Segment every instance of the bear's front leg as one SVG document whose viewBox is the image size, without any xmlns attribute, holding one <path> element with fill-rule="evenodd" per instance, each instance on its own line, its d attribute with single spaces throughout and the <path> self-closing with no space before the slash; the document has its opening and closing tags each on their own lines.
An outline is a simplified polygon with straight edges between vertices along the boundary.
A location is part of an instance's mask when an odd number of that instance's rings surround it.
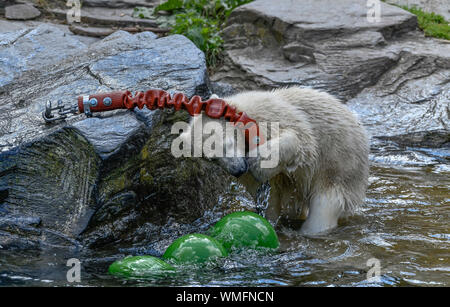
<svg viewBox="0 0 450 307">
<path fill-rule="evenodd" d="M 344 205 L 344 198 L 339 189 L 333 187 L 326 190 L 316 192 L 311 198 L 309 205 L 309 212 L 306 220 L 302 226 L 300 232 L 305 235 L 315 235 L 327 232 L 337 227 L 337 223 L 340 216 L 343 211 Z"/>
</svg>

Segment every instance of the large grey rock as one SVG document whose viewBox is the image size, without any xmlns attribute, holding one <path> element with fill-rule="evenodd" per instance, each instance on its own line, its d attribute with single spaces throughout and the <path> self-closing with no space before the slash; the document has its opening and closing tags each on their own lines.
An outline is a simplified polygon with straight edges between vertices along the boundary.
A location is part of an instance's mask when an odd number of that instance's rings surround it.
<svg viewBox="0 0 450 307">
<path fill-rule="evenodd" d="M 95 209 L 93 194 L 99 168 L 100 160 L 90 143 L 73 129 L 63 129 L 55 132 L 46 137 L 16 148 L 11 151 L 0 153 L 0 191 L 4 194 L 0 198 L 0 208 L 4 217 L 0 227 L 0 231 L 8 231 L 14 234 L 23 235 L 21 240 L 39 240 L 45 244 L 58 245 L 73 245 L 73 238 L 81 232 L 86 226 Z M 28 225 L 28 219 L 38 219 L 39 223 Z M 5 242 L 0 239 L 0 245 L 5 246 Z"/>
<path fill-rule="evenodd" d="M 396 66 L 381 76 L 374 85 L 366 88 L 354 98 L 348 101 L 348 106 L 357 113 L 372 135 L 380 137 L 406 135 L 405 140 L 409 139 L 408 134 L 415 133 L 424 137 L 428 134 L 423 132 L 437 130 L 446 131 L 449 136 L 450 134 L 450 43 L 439 43 L 431 39 L 420 38 L 414 35 L 410 39 L 392 43 L 390 47 L 395 50 L 402 50 L 400 58 Z M 410 142 L 413 145 L 420 142 Z"/>
<path fill-rule="evenodd" d="M 205 89 L 207 80 L 203 54 L 189 40 L 182 36 L 172 36 L 155 40 L 153 34 L 145 32 L 134 35 L 120 31 L 89 47 L 77 51 L 64 61 L 51 65 L 50 58 L 40 63 L 30 63 L 25 59 L 29 56 L 20 49 L 15 53 L 17 57 L 13 58 L 0 68 L 4 70 L 17 62 L 22 62 L 34 69 L 22 74 L 19 78 L 0 88 L 0 109 L 2 113 L 0 117 L 0 150 L 6 150 L 33 139 L 42 134 L 47 134 L 58 127 L 44 125 L 41 113 L 47 100 L 55 102 L 59 99 L 75 105 L 77 96 L 93 92 L 114 90 L 118 89 L 141 90 L 152 88 L 161 88 L 174 91 L 183 91 L 188 95 L 192 95 Z M 48 40 L 45 45 L 41 46 L 40 50 L 47 50 L 53 43 Z M 45 59 L 45 51 L 38 58 Z M 72 46 L 81 46 L 75 40 Z M 78 121 L 84 117 L 81 116 L 73 120 Z M 40 25 L 37 29 L 43 29 Z M 25 43 L 24 48 L 29 46 Z"/>
<path fill-rule="evenodd" d="M 366 2 L 357 0 L 334 1 L 328 0 L 276 1 L 260 0 L 237 8 L 230 16 L 227 27 L 223 30 L 226 52 L 225 65 L 214 75 L 213 80 L 228 82 L 238 89 L 261 87 L 267 88 L 297 84 L 311 86 L 329 91 L 343 98 L 352 97 L 365 87 L 371 84 L 384 72 L 394 66 L 399 57 L 399 53 L 382 48 L 390 37 L 415 28 L 416 24 L 415 16 L 399 8 L 382 4 L 383 16 L 380 22 L 369 23 L 366 17 L 367 13 Z"/>
<path fill-rule="evenodd" d="M 379 22 L 369 22 L 367 2 L 360 0 L 345 0 L 341 1 L 325 0 L 280 1 L 258 0 L 233 10 L 223 34 L 226 48 L 224 64 L 211 79 L 228 83 L 238 90 L 262 88 L 268 89 L 282 86 L 297 85 L 311 87 L 327 91 L 339 97 L 345 102 L 354 98 L 349 104 L 358 112 L 374 136 L 400 134 L 432 129 L 448 129 L 448 69 L 450 45 L 442 40 L 426 39 L 416 29 L 417 17 L 399 8 L 381 2 L 381 14 Z M 386 87 L 391 87 L 389 94 Z"/>
<path fill-rule="evenodd" d="M 187 38 L 177 35 L 156 39 L 154 34 L 145 32 L 134 35 L 119 31 L 96 43 L 51 61 L 45 59 L 45 52 L 53 42 L 39 37 L 56 30 L 49 26 L 34 37 L 42 44 L 40 57 L 44 63 L 27 62 L 27 55 L 22 49 L 28 50 L 29 44 L 16 45 L 24 36 L 21 30 L 7 34 L 10 41 L 3 41 L 6 48 L 15 47 L 16 58 L 8 58 L 0 66 L 3 71 L 12 63 L 25 62 L 28 69 L 22 70 L 0 88 L 0 247 L 12 248 L 76 247 L 80 244 L 94 248 L 112 244 L 117 248 L 130 245 L 145 245 L 151 243 L 162 246 L 179 234 L 180 229 L 200 230 L 208 226 L 232 208 L 251 208 L 253 204 L 245 190 L 220 168 L 208 161 L 196 159 L 174 159 L 170 152 L 170 141 L 176 136 L 170 134 L 171 124 L 176 120 L 188 120 L 187 112 L 137 110 L 133 111 L 121 110 L 96 115 L 87 119 L 83 115 L 52 125 L 46 125 L 40 116 L 46 101 L 59 99 L 74 104 L 78 95 L 107 91 L 127 89 L 132 91 L 160 88 L 173 92 L 180 91 L 190 96 L 195 94 L 210 95 L 204 55 Z M 237 194 L 242 201 L 233 200 Z M 74 41 L 74 45 L 83 46 Z"/>
<path fill-rule="evenodd" d="M 41 21 L 32 20 L 24 21 L 19 21 L 1 20 L 0 18 L 0 33 L 14 32 L 18 30 L 28 30 L 33 29 L 41 25 L 48 25 L 48 23 Z M 60 24 L 53 24 L 51 25 L 59 29 L 65 33 L 63 37 L 67 37 L 74 38 L 79 41 L 83 44 L 87 46 L 101 39 L 94 37 L 89 37 L 75 34 L 71 32 L 68 25 Z M 64 51 L 67 52 L 68 50 Z"/>
<path fill-rule="evenodd" d="M 5 9 L 5 16 L 7 19 L 16 20 L 27 20 L 34 19 L 40 16 L 42 14 L 41 13 L 38 9 L 31 5 L 27 4 L 16 4 L 18 5 L 7 6 Z"/>
<path fill-rule="evenodd" d="M 83 43 L 73 37 L 68 35 L 58 28 L 47 24 L 42 24 L 35 28 L 24 28 L 16 31 L 0 33 L 0 57 L 2 61 L 0 68 L 0 88 L 10 82 L 17 76 L 23 72 L 32 69 L 38 69 L 42 67 L 49 66 L 66 58 L 70 55 L 75 54 L 86 47 Z"/>
<path fill-rule="evenodd" d="M 95 117 L 80 121 L 73 124 L 73 127 L 77 128 L 81 134 L 85 136 L 94 147 L 96 151 L 102 159 L 106 159 L 117 151 L 121 145 L 125 143 L 130 135 L 136 134 L 138 129 L 144 129 L 144 123 L 140 121 L 130 112 L 125 111 L 120 114 L 117 113 L 110 115 L 116 117 L 112 120 L 109 118 L 101 118 Z"/>
</svg>

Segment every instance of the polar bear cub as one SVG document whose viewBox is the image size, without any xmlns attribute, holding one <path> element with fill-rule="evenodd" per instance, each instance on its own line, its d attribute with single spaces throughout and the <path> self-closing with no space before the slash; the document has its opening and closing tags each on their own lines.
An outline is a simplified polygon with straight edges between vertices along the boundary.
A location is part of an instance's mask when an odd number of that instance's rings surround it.
<svg viewBox="0 0 450 307">
<path fill-rule="evenodd" d="M 233 175 L 240 176 L 240 180 L 256 198 L 259 185 L 268 181 L 270 185 L 270 194 L 265 216 L 274 223 L 306 219 L 300 229 L 303 234 L 312 235 L 326 232 L 336 227 L 339 218 L 353 214 L 355 210 L 364 200 L 368 181 L 369 165 L 368 158 L 369 150 L 368 139 L 364 128 L 348 108 L 337 99 L 329 94 L 309 88 L 292 87 L 268 91 L 250 91 L 223 98 L 227 103 L 236 107 L 238 112 L 242 111 L 259 123 L 278 123 L 278 130 L 274 137 L 267 136 L 267 146 L 279 148 L 279 161 L 275 167 L 261 168 L 262 156 L 246 154 L 242 156 L 217 158 L 218 162 Z M 233 146 L 234 138 L 227 138 L 224 142 L 226 146 Z M 224 119 L 213 119 L 203 116 L 202 121 L 221 121 L 225 124 Z M 191 128 L 199 118 L 195 116 L 190 124 Z"/>
</svg>

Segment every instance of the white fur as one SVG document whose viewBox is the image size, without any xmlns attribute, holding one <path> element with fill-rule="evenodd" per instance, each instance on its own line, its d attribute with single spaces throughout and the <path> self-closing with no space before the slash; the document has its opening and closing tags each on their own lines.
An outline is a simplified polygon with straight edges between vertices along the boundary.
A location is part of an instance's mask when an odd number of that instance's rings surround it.
<svg viewBox="0 0 450 307">
<path fill-rule="evenodd" d="M 266 140 L 279 146 L 280 162 L 278 166 L 272 169 L 260 168 L 259 157 L 248 160 L 250 173 L 241 177 L 241 181 L 246 185 L 249 191 L 255 194 L 260 183 L 269 180 L 271 187 L 271 192 L 266 217 L 275 222 L 282 220 L 296 220 L 308 216 L 301 229 L 302 233 L 312 235 L 324 232 L 336 227 L 338 218 L 353 214 L 357 206 L 364 201 L 369 169 L 368 159 L 369 147 L 365 130 L 345 105 L 329 94 L 308 88 L 291 87 L 269 91 L 250 91 L 223 98 L 230 104 L 235 106 L 238 111 L 243 111 L 258 122 L 279 122 L 279 138 Z"/>
</svg>

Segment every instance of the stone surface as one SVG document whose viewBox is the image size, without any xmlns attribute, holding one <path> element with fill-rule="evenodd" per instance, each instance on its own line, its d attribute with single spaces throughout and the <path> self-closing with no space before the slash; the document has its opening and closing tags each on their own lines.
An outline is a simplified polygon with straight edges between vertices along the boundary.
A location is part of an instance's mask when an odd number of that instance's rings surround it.
<svg viewBox="0 0 450 307">
<path fill-rule="evenodd" d="M 343 98 L 352 97 L 365 87 L 374 82 L 380 75 L 394 66 L 399 57 L 399 53 L 383 48 L 387 39 L 416 28 L 416 16 L 396 7 L 382 4 L 383 11 L 387 15 L 379 22 L 369 23 L 366 17 L 367 9 L 364 1 L 350 0 L 338 1 L 325 0 L 315 1 L 311 0 L 297 1 L 282 0 L 278 2 L 267 0 L 260 0 L 240 7 L 233 11 L 224 32 L 226 55 L 224 67 L 215 74 L 213 80 L 228 82 L 240 89 L 262 87 L 267 88 L 297 84 L 311 86 L 329 91 Z"/>
<path fill-rule="evenodd" d="M 37 241 L 43 244 L 74 246 L 73 238 L 85 228 L 95 208 L 93 194 L 100 161 L 89 142 L 73 129 L 62 129 L 43 138 L 16 148 L 11 151 L 0 153 L 0 190 L 2 195 L 0 199 L 0 215 L 4 217 L 0 224 L 0 232 L 8 232 L 19 236 L 23 240 Z M 14 243 L 0 238 L 0 244 L 5 248 Z"/>
<path fill-rule="evenodd" d="M 152 43 L 155 37 L 152 33 L 144 32 L 134 35 L 120 30 L 101 41 L 79 51 L 72 53 L 72 57 L 51 66 L 52 42 L 38 37 L 34 41 L 42 42 L 35 48 L 39 51 L 30 53 L 39 59 L 31 62 L 26 59 L 31 57 L 22 49 L 29 50 L 29 42 L 18 45 L 19 40 L 6 46 L 5 54 L 14 54 L 0 69 L 4 71 L 17 63 L 23 63 L 33 70 L 23 72 L 17 78 L 21 81 L 13 81 L 11 77 L 3 81 L 4 86 L 0 88 L 0 109 L 3 113 L 0 117 L 0 150 L 5 150 L 33 139 L 38 135 L 49 133 L 58 127 L 44 125 L 41 113 L 48 99 L 55 102 L 59 99 L 74 104 L 77 96 L 92 92 L 105 91 L 118 89 L 143 90 L 150 88 L 161 88 L 176 91 L 184 91 L 188 96 L 206 88 L 206 71 L 203 54 L 187 39 L 182 36 L 172 36 L 159 39 L 156 45 Z M 59 31 L 51 26 L 39 27 L 29 33 L 43 36 L 47 35 L 46 28 L 51 34 Z M 71 46 L 82 46 L 75 39 Z M 78 121 L 84 117 L 80 116 L 74 120 Z M 14 53 L 7 48 L 15 48 Z M 49 50 L 48 57 L 44 55 Z M 21 36 L 20 32 L 15 36 Z"/>
<path fill-rule="evenodd" d="M 26 22 L 22 21 L 11 21 L 0 19 L 0 33 L 11 32 L 16 31 L 27 27 L 23 24 Z"/>
<path fill-rule="evenodd" d="M 75 54 L 86 47 L 84 44 L 79 41 L 58 28 L 47 24 L 42 24 L 35 28 L 23 28 L 17 31 L 0 33 L 0 57 L 2 61 L 0 68 L 0 88 L 8 84 L 16 77 L 25 71 L 36 69 L 47 66 L 64 59 L 70 55 Z"/>
<path fill-rule="evenodd" d="M 16 4 L 18 5 L 14 5 L 6 7 L 5 8 L 5 16 L 7 19 L 16 20 L 25 20 L 34 19 L 40 16 L 42 14 L 41 13 L 38 9 L 31 5 L 25 4 Z"/>
<path fill-rule="evenodd" d="M 211 91 L 212 93 L 217 95 L 220 97 L 225 97 L 230 96 L 236 93 L 236 91 L 234 87 L 229 84 L 220 82 L 211 82 L 211 87 L 210 85 Z"/>
<path fill-rule="evenodd" d="M 421 8 L 427 12 L 433 12 L 437 14 L 442 15 L 448 21 L 450 21 L 450 2 L 447 0 L 386 0 L 387 3 L 405 6 L 411 7 L 415 6 Z"/>
<path fill-rule="evenodd" d="M 373 86 L 368 87 L 363 90 L 354 98 L 350 99 L 347 103 L 350 108 L 357 113 L 365 125 L 373 136 L 395 136 L 413 133 L 425 136 L 422 132 L 437 130 L 444 130 L 450 136 L 450 43 L 439 43 L 433 40 L 411 36 L 410 39 L 394 43 L 389 47 L 395 50 L 402 50 L 399 60 L 395 67 L 382 75 Z"/>
<path fill-rule="evenodd" d="M 13 32 L 19 30 L 28 30 L 33 29 L 41 25 L 48 25 L 48 23 L 40 21 L 33 20 L 23 21 L 12 21 L 0 19 L 0 33 Z M 89 37 L 85 36 L 77 35 L 71 32 L 68 25 L 60 24 L 52 24 L 52 26 L 60 30 L 65 33 L 63 35 L 73 38 L 79 41 L 83 44 L 87 46 L 99 40 L 99 38 Z"/>
<path fill-rule="evenodd" d="M 124 111 L 120 114 L 116 113 L 110 115 L 115 117 L 112 121 L 110 117 L 100 118 L 96 117 L 90 118 L 74 123 L 73 127 L 77 129 L 84 136 L 85 136 L 94 147 L 99 156 L 104 160 L 116 152 L 120 147 L 123 144 L 128 140 L 129 136 L 136 134 L 139 129 L 144 129 L 144 123 L 136 119 L 136 116 L 130 112 Z"/>
<path fill-rule="evenodd" d="M 339 97 L 361 116 L 373 136 L 399 135 L 424 130 L 449 129 L 449 72 L 448 68 L 450 49 L 448 42 L 424 37 L 417 29 L 417 17 L 395 6 L 381 3 L 381 17 L 379 22 L 368 22 L 366 1 L 352 0 L 335 1 L 331 0 L 275 1 L 259 0 L 240 7 L 233 11 L 223 32 L 226 50 L 224 64 L 212 77 L 213 81 L 228 83 L 239 90 L 297 85 L 311 87 L 327 91 Z"/>
<path fill-rule="evenodd" d="M 137 110 L 133 111 L 119 110 L 97 115 L 88 119 L 81 115 L 53 125 L 45 125 L 41 115 L 45 102 L 60 99 L 73 105 L 78 95 L 103 91 L 126 89 L 133 91 L 160 88 L 173 92 L 180 91 L 189 96 L 196 94 L 210 96 L 204 55 L 185 37 L 177 35 L 157 39 L 153 33 L 145 32 L 133 35 L 119 31 L 89 46 L 83 46 L 72 36 L 71 41 L 78 49 L 50 60 L 53 55 L 50 46 L 55 42 L 45 37 L 51 33 L 59 33 L 57 28 L 49 26 L 32 29 L 20 29 L 14 32 L 2 33 L 1 49 L 7 60 L 0 63 L 0 70 L 5 71 L 18 63 L 26 63 L 26 69 L 18 69 L 13 78 L 4 79 L 0 91 L 0 244 L 3 249 L 46 249 L 50 247 L 76 248 L 83 246 L 98 249 L 107 246 L 117 248 L 154 245 L 159 252 L 182 231 L 196 231 L 209 226 L 232 208 L 250 208 L 253 204 L 245 190 L 218 166 L 206 160 L 198 159 L 175 159 L 170 152 L 170 143 L 175 136 L 169 133 L 174 120 L 189 120 L 187 112 Z M 33 39 L 27 37 L 31 32 Z"/>
<path fill-rule="evenodd" d="M 4 9 L 5 7 L 10 6 L 16 4 L 17 4 L 15 0 L 4 0 L 0 2 L 0 9 Z"/>
<path fill-rule="evenodd" d="M 450 136 L 447 130 L 441 129 L 442 130 L 437 130 L 423 131 L 406 134 L 398 136 L 390 137 L 381 137 L 381 139 L 391 140 L 402 146 L 406 146 L 438 148 L 450 148 Z"/>
<path fill-rule="evenodd" d="M 81 23 L 88 24 L 94 26 L 100 26 L 129 27 L 133 26 L 150 27 L 157 27 L 158 25 L 154 19 L 148 19 L 136 18 L 132 17 L 133 9 L 131 8 L 127 8 L 119 9 L 115 8 L 93 7 L 83 7 L 81 10 Z M 64 9 L 56 8 L 52 8 L 47 11 L 55 17 L 66 21 L 66 17 L 67 11 Z"/>
<path fill-rule="evenodd" d="M 72 24 L 69 26 L 69 30 L 76 35 L 92 37 L 99 38 L 103 38 L 110 35 L 118 29 L 113 29 L 109 27 L 92 27 L 80 26 Z M 121 30 L 126 31 L 132 33 L 137 33 L 141 32 L 148 31 L 155 33 L 168 33 L 169 29 L 153 28 L 131 27 L 133 28 L 120 28 Z"/>
<path fill-rule="evenodd" d="M 106 0 L 83 0 L 83 6 L 86 7 L 95 7 L 118 8 L 132 8 L 141 6 L 142 7 L 152 7 L 158 4 L 160 2 L 157 0 L 118 0 L 114 1 Z"/>
</svg>

